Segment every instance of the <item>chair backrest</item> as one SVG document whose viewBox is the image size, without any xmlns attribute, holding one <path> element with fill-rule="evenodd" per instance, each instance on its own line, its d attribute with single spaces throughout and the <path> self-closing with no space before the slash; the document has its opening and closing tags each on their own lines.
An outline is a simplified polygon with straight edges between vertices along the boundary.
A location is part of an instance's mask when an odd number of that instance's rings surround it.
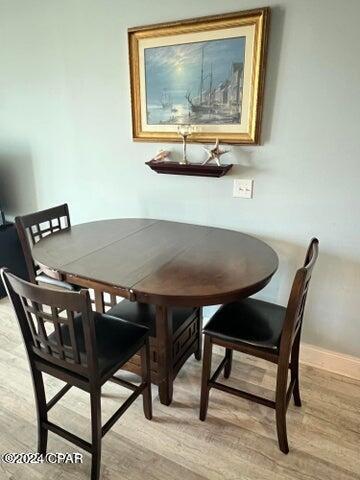
<svg viewBox="0 0 360 480">
<path fill-rule="evenodd" d="M 22 334 L 30 362 L 36 357 L 40 357 L 53 365 L 89 378 L 97 374 L 98 369 L 95 338 L 94 320 L 88 290 L 83 290 L 76 292 L 58 291 L 47 289 L 18 278 L 6 269 L 1 269 L 1 276 L 15 312 Z"/>
<path fill-rule="evenodd" d="M 313 269 L 317 260 L 319 251 L 319 240 L 313 237 L 310 242 L 306 255 L 304 265 L 303 267 L 297 270 L 293 283 L 287 307 L 285 319 L 282 334 L 280 348 L 280 352 L 283 350 L 290 351 L 293 342 L 302 325 L 306 301 Z"/>
<path fill-rule="evenodd" d="M 32 256 L 32 246 L 44 237 L 52 234 L 60 230 L 69 229 L 71 226 L 69 212 L 67 203 L 52 208 L 29 214 L 22 216 L 15 217 L 16 226 L 26 262 L 30 281 L 36 284 L 36 276 L 41 273 L 41 268 L 36 265 Z"/>
</svg>

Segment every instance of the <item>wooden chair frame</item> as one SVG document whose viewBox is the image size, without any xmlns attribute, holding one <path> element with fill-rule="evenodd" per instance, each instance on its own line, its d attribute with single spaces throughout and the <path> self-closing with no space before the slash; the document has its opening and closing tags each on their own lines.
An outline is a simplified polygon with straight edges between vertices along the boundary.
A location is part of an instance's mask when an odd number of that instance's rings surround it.
<svg viewBox="0 0 360 480">
<path fill-rule="evenodd" d="M 68 206 L 66 203 L 52 208 L 29 214 L 22 216 L 15 217 L 15 222 L 19 237 L 22 247 L 28 271 L 30 281 L 36 284 L 36 277 L 41 273 L 41 269 L 35 263 L 32 256 L 32 247 L 43 238 L 56 232 L 62 230 L 66 230 L 71 228 L 70 216 Z"/>
<path fill-rule="evenodd" d="M 309 245 L 303 267 L 298 270 L 295 276 L 286 311 L 279 349 L 274 352 L 247 344 L 235 343 L 217 338 L 205 332 L 200 407 L 200 420 L 204 421 L 207 414 L 210 388 L 214 388 L 228 393 L 266 406 L 275 409 L 278 440 L 280 450 L 287 455 L 289 451 L 286 424 L 286 413 L 292 394 L 296 406 L 301 406 L 299 383 L 299 354 L 301 333 L 305 304 L 312 272 L 318 256 L 318 240 L 314 237 Z M 278 364 L 276 385 L 275 400 L 264 398 L 245 391 L 228 386 L 217 381 L 220 374 L 224 369 L 224 377 L 229 378 L 231 371 L 233 350 L 241 352 Z M 225 348 L 225 356 L 211 377 L 211 370 L 212 348 L 214 344 Z M 291 374 L 288 387 L 288 373 L 289 369 Z"/>
<path fill-rule="evenodd" d="M 128 361 L 130 357 L 115 365 L 105 375 L 100 375 L 96 347 L 94 319 L 88 291 L 83 289 L 79 292 L 55 291 L 31 284 L 14 276 L 5 269 L 1 269 L 1 275 L 9 297 L 17 317 L 27 353 L 34 389 L 38 427 L 38 453 L 45 455 L 47 448 L 48 431 L 50 431 L 66 439 L 92 455 L 91 480 L 98 480 L 100 475 L 101 447 L 101 439 L 136 399 L 142 393 L 144 414 L 147 419 L 152 419 L 152 408 L 148 335 L 140 346 L 141 366 L 141 382 L 138 386 L 114 376 L 117 371 Z M 91 413 L 91 443 L 79 437 L 48 420 L 48 411 L 74 386 L 90 393 Z M 101 387 L 108 379 L 132 391 L 130 396 L 103 426 L 101 423 Z M 46 400 L 43 378 L 43 372 L 67 383 L 52 399 Z M 74 317 L 76 313 L 81 314 L 86 356 L 80 355 L 74 328 Z M 61 331 L 60 324 L 68 325 L 71 347 L 64 344 Z M 56 342 L 50 342 L 46 330 L 45 322 L 53 323 Z M 47 313 L 45 306 L 50 307 L 51 313 Z"/>
<path fill-rule="evenodd" d="M 180 370 L 190 356 L 193 354 L 196 360 L 200 361 L 202 354 L 202 323 L 203 319 L 202 308 L 198 307 L 194 308 L 192 313 L 176 331 L 173 331 L 172 324 L 172 311 L 171 307 L 158 305 L 156 308 L 156 337 L 149 336 L 150 354 L 150 365 L 152 384 L 159 386 L 159 394 L 160 402 L 165 405 L 171 405 L 173 394 L 173 383 Z M 77 285 L 81 285 L 85 288 L 89 288 L 93 290 L 95 295 L 95 310 L 100 313 L 106 313 L 108 307 L 114 306 L 118 300 L 116 295 L 108 293 L 105 288 L 101 289 L 101 285 L 92 281 L 76 278 Z M 126 365 L 124 365 L 124 369 L 139 375 L 140 369 L 139 355 L 134 355 Z M 165 338 L 162 326 L 163 322 L 167 326 Z M 130 301 L 136 301 L 135 295 L 131 293 Z M 109 295 L 107 301 L 104 295 Z"/>
<path fill-rule="evenodd" d="M 67 230 L 71 228 L 71 223 L 68 205 L 64 204 L 58 206 L 14 218 L 18 234 L 24 255 L 28 272 L 30 282 L 36 284 L 36 277 L 42 272 L 42 268 L 36 265 L 33 259 L 32 253 L 32 249 L 35 244 L 43 238 L 60 230 Z M 105 307 L 114 306 L 116 303 L 116 296 L 111 294 L 109 301 L 105 301 L 103 292 L 94 287 L 94 299 L 91 299 L 96 311 L 100 313 L 105 313 Z M 57 272 L 52 272 L 52 277 L 62 281 L 66 280 Z"/>
</svg>

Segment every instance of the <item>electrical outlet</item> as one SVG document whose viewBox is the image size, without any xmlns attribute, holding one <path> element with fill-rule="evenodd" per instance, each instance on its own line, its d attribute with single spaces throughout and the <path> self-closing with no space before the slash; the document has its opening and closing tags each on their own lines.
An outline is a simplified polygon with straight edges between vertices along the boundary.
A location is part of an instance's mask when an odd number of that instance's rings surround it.
<svg viewBox="0 0 360 480">
<path fill-rule="evenodd" d="M 244 198 L 252 199 L 253 195 L 253 179 L 234 179 L 233 190 L 233 197 Z"/>
</svg>

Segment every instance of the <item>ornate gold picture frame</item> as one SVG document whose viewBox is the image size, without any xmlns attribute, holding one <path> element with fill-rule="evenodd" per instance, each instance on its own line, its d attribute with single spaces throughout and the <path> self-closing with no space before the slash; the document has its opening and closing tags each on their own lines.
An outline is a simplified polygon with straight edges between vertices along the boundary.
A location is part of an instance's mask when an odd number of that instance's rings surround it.
<svg viewBox="0 0 360 480">
<path fill-rule="evenodd" d="M 132 112 L 133 139 L 137 141 L 172 142 L 182 141 L 177 132 L 181 125 L 191 125 L 196 134 L 192 135 L 189 140 L 195 142 L 211 142 L 218 138 L 221 142 L 233 144 L 260 144 L 260 134 L 270 8 L 262 8 L 246 11 L 133 28 L 128 29 Z"/>
</svg>

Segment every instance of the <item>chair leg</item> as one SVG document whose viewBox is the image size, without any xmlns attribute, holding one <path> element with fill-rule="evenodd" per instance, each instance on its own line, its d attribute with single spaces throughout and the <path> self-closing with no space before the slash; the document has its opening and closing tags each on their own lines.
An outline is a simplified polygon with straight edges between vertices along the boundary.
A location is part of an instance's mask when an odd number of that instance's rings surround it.
<svg viewBox="0 0 360 480">
<path fill-rule="evenodd" d="M 198 309 L 197 326 L 197 333 L 198 337 L 197 340 L 197 349 L 195 353 L 194 352 L 195 359 L 199 361 L 201 360 L 202 352 L 202 309 L 200 308 Z"/>
<path fill-rule="evenodd" d="M 143 398 L 143 407 L 144 413 L 146 418 L 150 420 L 152 419 L 152 400 L 151 389 L 150 366 L 149 340 L 147 338 L 145 345 L 141 349 L 140 355 L 141 357 L 141 364 L 142 382 L 147 384 L 147 385 L 142 394 Z"/>
<path fill-rule="evenodd" d="M 100 476 L 101 456 L 101 440 L 102 436 L 101 431 L 101 391 L 100 387 L 96 387 L 98 388 L 90 394 L 91 408 L 91 420 L 92 442 L 92 455 L 91 476 L 91 480 L 99 480 Z"/>
<path fill-rule="evenodd" d="M 287 407 L 286 403 L 287 385 L 288 366 L 286 365 L 279 364 L 277 373 L 276 396 L 275 402 L 276 420 L 277 432 L 279 448 L 283 453 L 287 454 L 289 451 L 287 436 L 286 419 L 286 415 Z"/>
<path fill-rule="evenodd" d="M 225 358 L 227 359 L 224 370 L 224 378 L 227 379 L 229 378 L 231 373 L 232 367 L 233 351 L 230 349 L 226 348 Z"/>
<path fill-rule="evenodd" d="M 38 433 L 38 445 L 37 450 L 39 454 L 45 455 L 47 451 L 48 432 L 47 428 L 43 427 L 43 422 L 47 421 L 47 413 L 46 398 L 43 380 L 43 374 L 38 370 L 32 367 L 32 375 L 35 394 L 35 400 L 37 413 Z"/>
<path fill-rule="evenodd" d="M 287 438 L 286 419 L 286 406 L 278 406 L 277 404 L 276 409 L 276 420 L 277 430 L 278 442 L 280 450 L 285 454 L 288 454 L 289 452 L 288 442 Z"/>
<path fill-rule="evenodd" d="M 292 350 L 291 359 L 291 378 L 296 380 L 295 381 L 293 392 L 294 402 L 296 406 L 301 407 L 301 401 L 299 383 L 299 362 L 300 340 L 300 331 L 299 331 L 294 341 Z"/>
<path fill-rule="evenodd" d="M 205 335 L 204 342 L 203 364 L 202 375 L 201 391 L 200 408 L 200 420 L 204 421 L 206 418 L 208 408 L 209 396 L 209 388 L 208 384 L 210 377 L 211 370 L 212 350 L 212 344 L 210 335 Z"/>
<path fill-rule="evenodd" d="M 105 313 L 105 309 L 104 296 L 103 292 L 95 290 L 94 289 L 95 304 L 95 308 L 96 312 L 101 313 Z"/>
</svg>

